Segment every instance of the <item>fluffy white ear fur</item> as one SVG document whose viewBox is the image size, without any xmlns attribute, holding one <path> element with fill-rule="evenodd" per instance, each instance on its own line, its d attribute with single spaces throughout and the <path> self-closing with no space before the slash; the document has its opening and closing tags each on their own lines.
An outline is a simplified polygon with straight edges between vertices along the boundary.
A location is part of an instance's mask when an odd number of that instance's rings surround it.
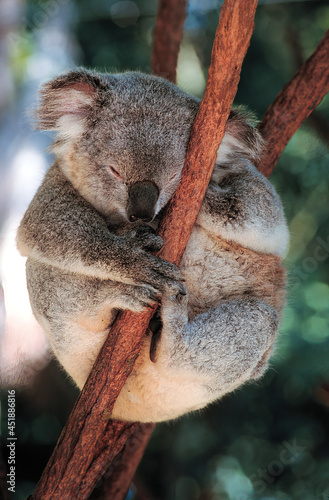
<svg viewBox="0 0 329 500">
<path fill-rule="evenodd" d="M 86 115 L 86 110 L 93 104 L 93 96 L 91 92 L 87 92 L 84 90 L 78 90 L 74 88 L 66 88 L 61 91 L 58 96 L 56 113 L 58 117 L 53 128 L 58 132 L 59 138 L 64 139 L 74 139 L 80 136 L 84 127 L 83 119 Z"/>
<path fill-rule="evenodd" d="M 59 92 L 57 103 L 58 111 L 57 111 L 59 115 L 85 115 L 86 111 L 86 107 L 92 104 L 93 100 L 93 93 L 87 89 L 87 86 L 79 87 L 74 86 L 72 87 L 65 88 Z"/>
<path fill-rule="evenodd" d="M 226 132 L 221 143 L 219 148 L 217 152 L 217 163 L 223 163 L 227 162 L 232 151 L 237 151 L 245 149 L 245 148 L 241 142 L 235 137 L 230 134 L 231 133 Z"/>
<path fill-rule="evenodd" d="M 81 134 L 82 127 L 84 119 L 90 111 L 95 100 L 96 88 L 92 83 L 81 81 L 74 81 L 74 78 L 81 78 L 85 76 L 79 73 L 71 75 L 65 75 L 46 84 L 41 88 L 39 105 L 35 111 L 35 116 L 37 120 L 37 128 L 40 130 L 51 130 L 56 131 L 62 140 L 74 138 Z"/>
<path fill-rule="evenodd" d="M 57 121 L 56 129 L 58 138 L 60 139 L 64 139 L 65 141 L 70 140 L 74 140 L 80 137 L 84 130 L 84 119 L 75 114 L 68 114 L 60 117 Z"/>
<path fill-rule="evenodd" d="M 58 156 L 64 157 L 68 152 L 70 148 L 70 144 L 80 138 L 85 129 L 85 118 L 93 103 L 94 97 L 94 89 L 87 85 L 82 84 L 78 84 L 71 87 L 67 87 L 57 92 L 56 99 L 54 99 L 52 107 L 53 122 L 52 126 L 46 128 L 56 131 L 56 140 L 52 147 L 54 153 Z"/>
</svg>

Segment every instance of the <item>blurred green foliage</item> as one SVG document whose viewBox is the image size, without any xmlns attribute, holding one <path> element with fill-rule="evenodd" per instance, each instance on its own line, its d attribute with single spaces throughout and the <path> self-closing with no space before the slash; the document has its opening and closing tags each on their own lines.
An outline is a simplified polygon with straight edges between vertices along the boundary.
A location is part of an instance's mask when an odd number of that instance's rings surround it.
<svg viewBox="0 0 329 500">
<path fill-rule="evenodd" d="M 282 197 L 291 230 L 291 250 L 287 259 L 289 285 L 279 344 L 270 370 L 262 380 L 244 387 L 206 410 L 171 423 L 158 426 L 139 470 L 139 475 L 155 498 L 173 500 L 238 500 L 267 499 L 283 500 L 316 499 L 329 499 L 329 288 L 328 284 L 329 264 L 328 190 L 329 170 L 329 100 L 327 95 L 311 119 L 306 122 L 289 143 L 273 174 L 272 179 Z M 246 105 L 261 117 L 282 87 L 293 75 L 301 62 L 310 55 L 329 26 L 329 8 L 328 1 L 260 2 L 256 16 L 256 25 L 250 48 L 244 63 L 236 103 Z M 145 0 L 130 2 L 111 0 L 81 0 L 74 3 L 71 11 L 73 31 L 79 48 L 77 64 L 108 71 L 138 69 L 149 72 L 152 35 L 156 12 L 156 2 Z M 61 396 L 68 389 L 66 381 L 61 380 L 53 396 L 57 402 L 47 406 L 40 401 L 36 407 L 27 403 L 19 409 L 22 448 L 36 463 L 30 468 L 22 456 L 18 499 L 29 493 L 38 477 L 64 422 L 75 395 Z M 178 83 L 201 98 L 203 92 L 220 5 L 215 1 L 192 0 L 190 4 L 179 63 Z M 32 55 L 37 16 L 50 6 L 49 2 L 30 0 L 27 4 L 26 16 L 22 30 L 26 41 L 11 59 L 13 69 L 21 79 Z"/>
</svg>

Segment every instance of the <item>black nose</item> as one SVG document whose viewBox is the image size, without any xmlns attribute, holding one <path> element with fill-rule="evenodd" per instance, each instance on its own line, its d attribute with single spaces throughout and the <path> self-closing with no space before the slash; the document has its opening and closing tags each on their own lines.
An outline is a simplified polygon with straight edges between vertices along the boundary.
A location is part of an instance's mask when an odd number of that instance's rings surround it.
<svg viewBox="0 0 329 500">
<path fill-rule="evenodd" d="M 157 202 L 159 194 L 159 190 L 155 183 L 151 181 L 143 181 L 141 182 L 137 182 L 130 186 L 128 193 L 129 198 L 128 200 L 127 215 L 130 222 L 140 221 L 149 222 L 154 218 L 155 212 L 155 206 Z"/>
</svg>

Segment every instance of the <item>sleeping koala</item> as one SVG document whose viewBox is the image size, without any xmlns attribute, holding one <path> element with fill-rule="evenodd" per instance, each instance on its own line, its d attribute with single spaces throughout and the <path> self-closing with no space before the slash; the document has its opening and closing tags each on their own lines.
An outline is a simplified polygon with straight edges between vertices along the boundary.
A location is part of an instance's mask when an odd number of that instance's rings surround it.
<svg viewBox="0 0 329 500">
<path fill-rule="evenodd" d="M 139 312 L 155 302 L 161 301 L 161 332 L 146 335 L 140 355 L 116 402 L 112 415 L 116 419 L 146 422 L 173 419 L 187 412 L 199 409 L 236 388 L 247 380 L 259 377 L 264 371 L 273 346 L 284 301 L 285 272 L 280 263 L 288 246 L 288 233 L 280 199 L 271 184 L 252 164 L 261 155 L 262 139 L 243 114 L 232 110 L 203 204 L 179 268 L 153 255 L 164 243 L 155 233 L 165 207 L 178 185 L 191 129 L 200 102 L 164 79 L 135 72 L 113 75 L 79 70 L 69 72 L 45 84 L 42 90 L 38 116 L 40 129 L 56 130 L 56 139 L 52 147 L 56 158 L 25 214 L 18 230 L 17 242 L 21 254 L 27 257 L 27 281 L 33 312 L 47 334 L 54 354 L 79 387 L 83 387 L 97 355 L 119 310 L 124 309 Z"/>
</svg>

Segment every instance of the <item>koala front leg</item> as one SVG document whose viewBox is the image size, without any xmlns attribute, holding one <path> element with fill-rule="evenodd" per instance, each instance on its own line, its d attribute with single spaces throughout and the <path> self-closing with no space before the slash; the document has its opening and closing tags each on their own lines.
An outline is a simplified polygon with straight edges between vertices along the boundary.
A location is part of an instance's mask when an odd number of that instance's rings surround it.
<svg viewBox="0 0 329 500">
<path fill-rule="evenodd" d="M 157 361 L 167 373 L 176 372 L 177 385 L 190 377 L 192 384 L 197 385 L 204 390 L 204 398 L 208 403 L 231 391 L 249 379 L 258 377 L 264 372 L 278 328 L 278 318 L 275 310 L 264 302 L 255 298 L 223 301 L 217 308 L 199 315 L 189 322 L 187 320 L 187 301 L 186 297 L 175 298 L 166 296 L 162 302 L 162 317 L 163 327 L 157 353 Z M 192 406 L 197 402 L 191 401 Z"/>
<path fill-rule="evenodd" d="M 32 309 L 37 319 L 46 332 L 55 355 L 80 388 L 84 385 L 86 378 L 119 310 L 130 310 L 136 312 L 140 312 L 158 300 L 151 286 L 135 286 L 109 280 L 102 280 L 64 271 L 53 266 L 49 266 L 29 258 L 26 265 L 27 277 L 27 283 Z"/>
<path fill-rule="evenodd" d="M 115 281 L 137 286 L 149 286 L 158 295 L 170 290 L 174 293 L 184 288 L 181 282 L 182 278 L 180 271 L 176 266 L 151 254 L 150 251 L 158 251 L 164 242 L 153 234 L 143 234 L 133 231 L 123 236 L 118 236 L 109 230 L 105 219 L 84 199 L 79 194 L 60 171 L 55 163 L 48 171 L 42 184 L 33 199 L 19 226 L 17 234 L 17 246 L 22 255 L 62 270 L 90 277 Z"/>
</svg>

